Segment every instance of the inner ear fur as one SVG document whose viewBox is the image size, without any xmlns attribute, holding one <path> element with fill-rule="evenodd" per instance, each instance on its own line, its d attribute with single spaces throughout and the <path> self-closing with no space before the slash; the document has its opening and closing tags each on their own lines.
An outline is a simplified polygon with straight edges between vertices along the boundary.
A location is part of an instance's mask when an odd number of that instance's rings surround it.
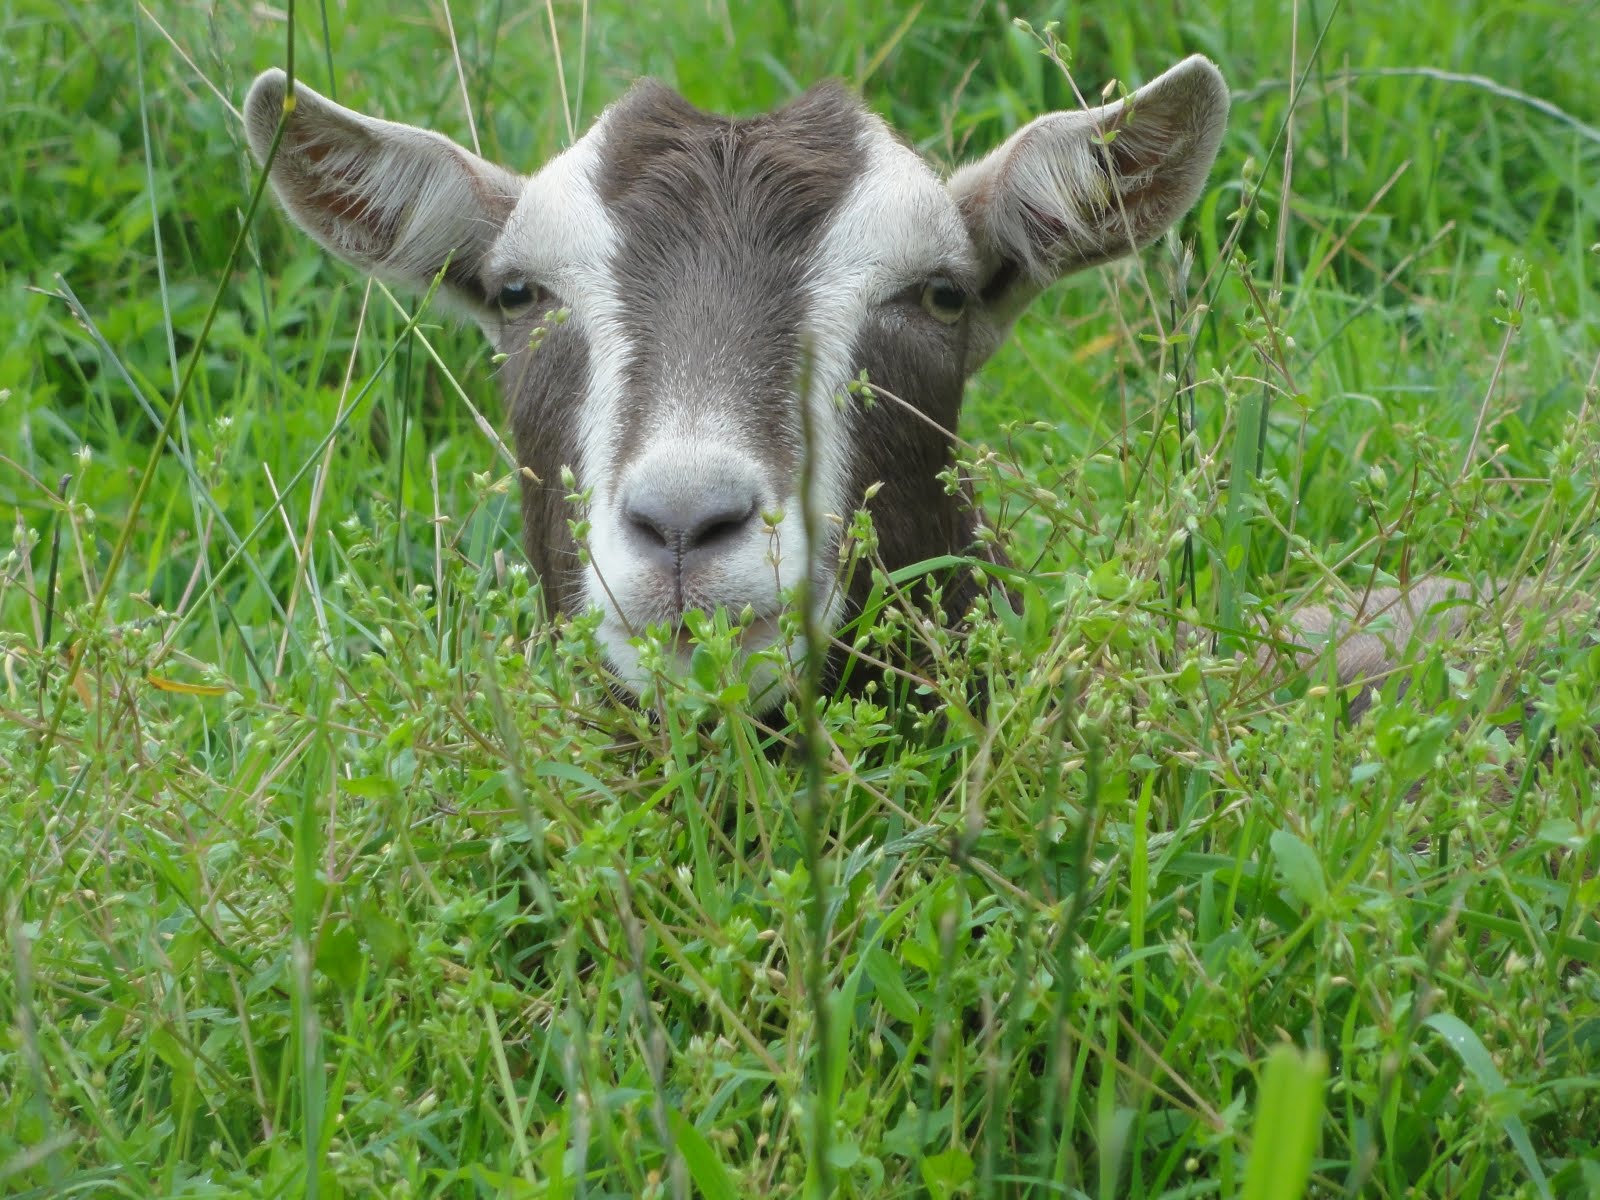
<svg viewBox="0 0 1600 1200">
<path fill-rule="evenodd" d="M 522 185 L 519 177 L 435 133 L 353 112 L 296 82 L 293 105 L 268 173 L 273 190 L 294 221 L 326 249 L 369 272 L 404 283 L 425 287 L 447 263 L 446 282 L 458 298 L 480 308 L 486 303 L 476 281 L 483 257 L 507 220 Z M 274 68 L 259 75 L 249 91 L 244 110 L 247 139 L 258 162 L 266 162 L 283 109 L 288 77 Z"/>
<path fill-rule="evenodd" d="M 984 296 L 1002 320 L 1009 320 L 1043 288 L 1068 274 L 1135 251 L 1152 243 L 1187 212 L 1202 193 L 1226 124 L 1230 96 L 1219 69 L 1203 56 L 1190 57 L 1122 100 L 1093 109 L 1052 113 L 1035 119 L 984 158 L 957 171 L 948 184 L 983 260 L 988 280 Z"/>
</svg>

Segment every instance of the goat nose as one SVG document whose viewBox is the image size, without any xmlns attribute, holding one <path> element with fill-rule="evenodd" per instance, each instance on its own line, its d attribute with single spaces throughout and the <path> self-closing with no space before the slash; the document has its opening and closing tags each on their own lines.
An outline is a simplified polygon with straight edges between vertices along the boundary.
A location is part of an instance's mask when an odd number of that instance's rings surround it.
<svg viewBox="0 0 1600 1200">
<path fill-rule="evenodd" d="M 755 494 L 729 484 L 710 486 L 690 493 L 638 494 L 630 497 L 624 508 L 625 517 L 640 543 L 651 553 L 678 563 L 696 551 L 713 550 L 732 541 L 755 521 L 759 505 Z"/>
</svg>

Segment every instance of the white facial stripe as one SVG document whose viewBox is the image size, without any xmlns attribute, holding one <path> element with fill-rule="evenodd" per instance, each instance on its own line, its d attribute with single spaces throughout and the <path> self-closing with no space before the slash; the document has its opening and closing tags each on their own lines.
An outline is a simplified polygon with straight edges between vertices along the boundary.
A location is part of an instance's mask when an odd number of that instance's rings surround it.
<svg viewBox="0 0 1600 1200">
<path fill-rule="evenodd" d="M 589 347 L 589 387 L 576 416 L 580 462 L 571 464 L 581 487 L 594 487 L 596 506 L 602 501 L 606 481 L 597 474 L 611 458 L 622 401 L 624 372 L 634 353 L 610 261 L 620 239 L 598 191 L 606 118 L 604 114 L 585 136 L 528 180 L 491 258 L 489 274 L 526 275 L 529 282 L 550 289 L 570 310 Z"/>
<path fill-rule="evenodd" d="M 820 508 L 826 513 L 847 519 L 851 503 L 849 469 L 852 401 L 842 406 L 835 400 L 852 379 L 854 350 L 871 311 L 904 289 L 943 269 L 972 273 L 970 241 L 946 190 L 921 158 L 893 137 L 881 120 L 872 117 L 864 128 L 866 167 L 818 247 L 808 289 L 811 297 L 807 330 L 813 356 L 809 402 L 816 434 Z"/>
</svg>

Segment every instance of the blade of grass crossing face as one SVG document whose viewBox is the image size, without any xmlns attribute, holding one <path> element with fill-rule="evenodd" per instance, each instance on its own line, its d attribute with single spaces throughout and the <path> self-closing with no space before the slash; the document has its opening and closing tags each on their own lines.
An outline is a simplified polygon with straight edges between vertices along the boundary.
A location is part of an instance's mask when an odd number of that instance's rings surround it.
<svg viewBox="0 0 1600 1200">
<path fill-rule="evenodd" d="M 806 1195 L 832 1195 L 833 1173 L 828 1151 L 832 1132 L 832 1008 L 826 982 L 828 880 L 825 874 L 824 832 L 829 824 L 825 808 L 828 798 L 824 774 L 822 730 L 818 712 L 823 661 L 822 642 L 809 573 L 803 576 L 795 591 L 805 648 L 797 692 L 801 720 L 805 799 L 798 813 L 804 863 L 811 890 L 806 903 L 807 951 L 803 966 L 804 987 L 814 1019 L 814 1089 L 811 1119 L 811 1151 L 806 1180 Z M 810 403 L 814 357 L 808 345 L 802 359 L 796 386 L 803 452 L 800 473 L 801 518 L 804 544 L 809 547 L 820 543 L 821 520 L 816 497 L 816 439 Z"/>
</svg>

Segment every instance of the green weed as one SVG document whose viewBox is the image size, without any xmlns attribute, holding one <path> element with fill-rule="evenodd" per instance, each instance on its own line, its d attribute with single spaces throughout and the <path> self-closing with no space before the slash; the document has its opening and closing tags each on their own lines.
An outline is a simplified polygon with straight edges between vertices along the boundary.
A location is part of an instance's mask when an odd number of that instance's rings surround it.
<svg viewBox="0 0 1600 1200">
<path fill-rule="evenodd" d="M 915 640 L 921 673 L 854 694 L 808 694 L 768 721 L 743 711 L 726 622 L 706 621 L 697 666 L 652 721 L 606 691 L 590 617 L 552 618 L 520 563 L 515 491 L 485 349 L 474 334 L 328 260 L 263 203 L 231 109 L 259 68 L 285 62 L 290 14 L 269 7 L 0 2 L 0 497 L 12 529 L 0 576 L 0 1191 L 15 1196 L 1579 1196 L 1600 1194 L 1600 805 L 1594 802 L 1600 659 L 1592 644 L 1596 565 L 1600 158 L 1592 5 L 1421 1 L 1058 6 L 1023 12 L 984 2 L 300 5 L 292 11 L 297 74 L 336 99 L 439 130 L 523 168 L 552 153 L 639 74 L 659 74 L 703 107 L 749 113 L 840 74 L 934 159 L 950 164 L 1075 96 L 1044 35 L 1090 98 L 1113 77 L 1132 86 L 1195 50 L 1217 59 L 1237 93 L 1211 188 L 1174 246 L 1055 288 L 971 388 L 961 456 L 1017 566 L 960 636 L 919 625 L 880 578 L 881 610 L 845 636 L 875 658 Z M 1479 581 L 1533 580 L 1532 618 L 1423 655 L 1354 723 L 1318 672 L 1289 685 L 1179 636 L 1179 619 L 1230 637 L 1305 600 L 1441 569 Z"/>
</svg>

